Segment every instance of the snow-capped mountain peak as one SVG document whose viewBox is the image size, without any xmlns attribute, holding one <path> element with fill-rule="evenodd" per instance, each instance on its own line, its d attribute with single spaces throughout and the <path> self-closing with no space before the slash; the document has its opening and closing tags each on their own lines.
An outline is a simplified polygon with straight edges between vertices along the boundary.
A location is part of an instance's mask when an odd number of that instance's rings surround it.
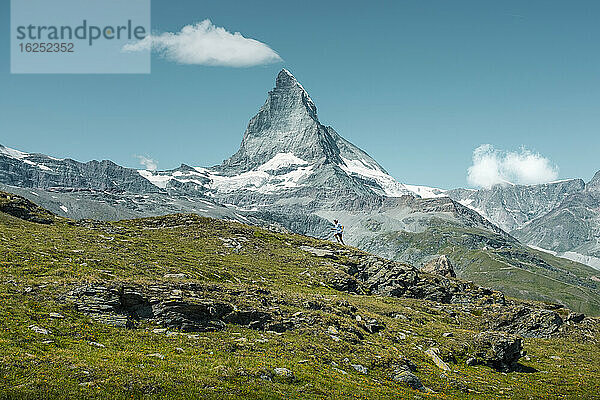
<svg viewBox="0 0 600 400">
<path fill-rule="evenodd" d="M 21 151 L 9 148 L 4 146 L 0 144 L 0 154 L 4 155 L 11 158 L 18 159 L 22 159 L 29 155 L 28 153 L 21 152 Z"/>
</svg>

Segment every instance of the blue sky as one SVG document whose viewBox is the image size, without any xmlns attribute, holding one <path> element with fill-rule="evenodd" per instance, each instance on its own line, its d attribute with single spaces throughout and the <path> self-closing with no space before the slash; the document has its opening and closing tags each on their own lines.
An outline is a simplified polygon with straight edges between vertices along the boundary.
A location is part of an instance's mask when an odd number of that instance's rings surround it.
<svg viewBox="0 0 600 400">
<path fill-rule="evenodd" d="M 589 180 L 600 167 L 598 155 L 600 148 L 600 1 L 401 1 L 388 2 L 318 1 L 291 2 L 271 1 L 152 1 L 152 30 L 160 32 L 175 31 L 208 18 L 216 25 L 266 43 L 284 59 L 281 63 L 241 68 L 181 65 L 153 56 L 151 75 L 10 75 L 9 5 L 6 1 L 0 4 L 1 21 L 5 34 L 0 37 L 0 144 L 23 150 L 82 160 L 109 159 L 126 166 L 139 167 L 136 155 L 145 155 L 157 161 L 160 170 L 184 164 L 208 166 L 217 164 L 237 150 L 248 120 L 258 111 L 282 66 L 290 70 L 305 87 L 317 105 L 321 122 L 334 127 L 340 134 L 368 152 L 401 182 L 449 188 L 468 185 L 467 174 L 475 149 L 484 143 L 512 153 L 523 146 L 558 165 L 560 178 L 579 177 Z"/>
</svg>

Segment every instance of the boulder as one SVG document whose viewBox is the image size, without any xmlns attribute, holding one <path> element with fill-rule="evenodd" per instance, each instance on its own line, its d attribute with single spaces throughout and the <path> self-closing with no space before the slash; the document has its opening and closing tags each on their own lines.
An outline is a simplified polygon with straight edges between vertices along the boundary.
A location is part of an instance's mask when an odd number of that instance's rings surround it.
<svg viewBox="0 0 600 400">
<path fill-rule="evenodd" d="M 513 370 L 517 362 L 524 354 L 522 346 L 522 340 L 518 336 L 503 332 L 491 331 L 485 331 L 476 335 L 473 344 L 473 353 L 471 358 L 469 364 L 481 364 L 486 365 L 501 371 Z"/>
<path fill-rule="evenodd" d="M 581 322 L 585 319 L 585 315 L 583 313 L 579 313 L 571 312 L 566 318 L 566 322 L 576 323 L 580 323 Z"/>
<path fill-rule="evenodd" d="M 432 392 L 431 389 L 426 388 L 422 383 L 418 377 L 412 373 L 407 371 L 402 371 L 399 373 L 394 375 L 393 378 L 394 381 L 400 384 L 419 391 L 424 392 Z"/>
<path fill-rule="evenodd" d="M 437 258 L 429 262 L 422 267 L 420 270 L 427 273 L 439 275 L 447 277 L 457 277 L 453 266 L 449 259 L 444 255 L 442 255 Z"/>
<path fill-rule="evenodd" d="M 436 366 L 444 371 L 450 371 L 450 368 L 447 363 L 444 362 L 441 358 L 439 354 L 439 349 L 437 348 L 431 348 L 425 351 L 425 353 L 430 357 Z"/>
</svg>

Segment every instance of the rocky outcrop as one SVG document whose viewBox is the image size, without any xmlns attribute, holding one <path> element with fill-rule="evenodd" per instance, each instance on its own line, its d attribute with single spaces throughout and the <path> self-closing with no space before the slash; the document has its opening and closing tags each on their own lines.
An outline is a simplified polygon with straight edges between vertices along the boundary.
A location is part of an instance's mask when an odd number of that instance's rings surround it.
<svg viewBox="0 0 600 400">
<path fill-rule="evenodd" d="M 505 304 L 503 293 L 480 287 L 468 282 L 446 278 L 442 276 L 430 274 L 405 264 L 388 260 L 358 251 L 346 249 L 333 249 L 304 246 L 302 249 L 318 257 L 322 257 L 336 263 L 344 273 L 337 272 L 329 283 L 332 288 L 351 293 L 366 293 L 394 297 L 405 297 L 429 300 L 444 303 L 481 305 L 486 304 Z"/>
<path fill-rule="evenodd" d="M 552 310 L 521 305 L 510 305 L 486 315 L 490 329 L 507 332 L 527 338 L 547 338 L 557 333 L 563 324 L 563 320 L 558 313 Z"/>
<path fill-rule="evenodd" d="M 420 270 L 427 273 L 439 275 L 447 277 L 457 277 L 453 266 L 449 259 L 444 255 L 442 255 L 437 258 L 429 262 L 422 267 Z"/>
<path fill-rule="evenodd" d="M 56 216 L 43 208 L 22 197 L 10 193 L 0 192 L 0 212 L 5 213 L 17 218 L 32 222 L 44 224 L 51 224 L 57 220 Z"/>
<path fill-rule="evenodd" d="M 246 326 L 252 329 L 282 332 L 294 328 L 294 320 L 284 318 L 280 315 L 266 309 L 251 308 L 240 310 L 233 303 L 207 296 L 206 288 L 194 284 L 174 285 L 130 286 L 119 284 L 91 285 L 75 288 L 62 296 L 62 300 L 75 306 L 77 310 L 108 324 L 124 327 L 133 327 L 138 320 L 145 319 L 175 330 L 201 332 L 222 330 L 229 323 Z"/>
</svg>

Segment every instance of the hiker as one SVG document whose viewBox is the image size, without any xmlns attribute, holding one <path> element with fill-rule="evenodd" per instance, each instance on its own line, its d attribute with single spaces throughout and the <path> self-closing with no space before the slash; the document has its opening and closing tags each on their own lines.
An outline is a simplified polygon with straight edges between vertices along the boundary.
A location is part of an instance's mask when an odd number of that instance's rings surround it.
<svg viewBox="0 0 600 400">
<path fill-rule="evenodd" d="M 344 228 L 342 224 L 341 225 L 337 219 L 333 220 L 334 226 L 334 227 L 330 229 L 335 232 L 334 236 L 338 242 L 344 245 L 346 245 L 345 244 L 342 237 Z"/>
</svg>

